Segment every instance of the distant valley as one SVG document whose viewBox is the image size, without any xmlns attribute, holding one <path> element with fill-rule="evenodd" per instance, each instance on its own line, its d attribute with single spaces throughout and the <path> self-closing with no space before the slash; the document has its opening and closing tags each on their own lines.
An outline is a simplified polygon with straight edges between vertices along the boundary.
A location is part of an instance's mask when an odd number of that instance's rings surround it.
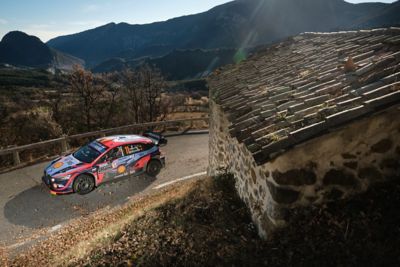
<svg viewBox="0 0 400 267">
<path fill-rule="evenodd" d="M 103 62 L 91 69 L 96 73 L 116 71 L 120 71 L 126 68 L 136 68 L 144 64 L 147 64 L 153 66 L 157 66 L 163 74 L 168 80 L 181 80 L 206 77 L 214 69 L 227 64 L 230 64 L 241 59 L 236 49 L 214 49 L 212 50 L 196 49 L 190 50 L 175 50 L 163 56 L 157 57 L 147 57 L 131 60 L 126 60 L 122 58 L 113 58 Z"/>
</svg>

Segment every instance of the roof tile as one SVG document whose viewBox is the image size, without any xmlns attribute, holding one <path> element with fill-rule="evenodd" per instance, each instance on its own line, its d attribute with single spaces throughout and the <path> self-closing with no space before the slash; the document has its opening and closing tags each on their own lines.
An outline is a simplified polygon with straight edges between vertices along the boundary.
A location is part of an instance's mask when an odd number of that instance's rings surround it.
<svg viewBox="0 0 400 267">
<path fill-rule="evenodd" d="M 231 124 L 229 128 L 231 135 L 247 146 L 259 164 L 265 163 L 282 151 L 334 128 L 380 109 L 400 103 L 400 53 L 399 48 L 400 28 L 381 29 L 334 33 L 306 33 L 290 38 L 284 42 L 266 47 L 256 52 L 248 59 L 239 64 L 225 67 L 212 74 L 208 81 L 212 98 L 226 112 Z M 345 72 L 344 65 L 351 56 L 355 65 L 355 71 Z"/>
</svg>

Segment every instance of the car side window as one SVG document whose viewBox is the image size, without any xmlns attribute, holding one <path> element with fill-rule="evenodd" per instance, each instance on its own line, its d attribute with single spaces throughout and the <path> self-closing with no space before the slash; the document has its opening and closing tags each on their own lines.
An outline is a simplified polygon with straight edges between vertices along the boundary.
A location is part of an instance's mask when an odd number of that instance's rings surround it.
<svg viewBox="0 0 400 267">
<path fill-rule="evenodd" d="M 125 145 L 123 148 L 124 152 L 126 156 L 131 155 L 135 153 L 136 153 L 140 152 L 144 150 L 144 148 L 143 144 L 128 144 L 130 145 Z"/>
<path fill-rule="evenodd" d="M 144 150 L 148 150 L 154 147 L 154 143 L 148 143 L 144 145 Z"/>
<path fill-rule="evenodd" d="M 108 152 L 102 157 L 101 158 L 98 163 L 103 163 L 107 161 L 112 161 L 116 159 L 120 158 L 124 156 L 123 152 L 123 148 L 120 146 L 112 149 Z"/>
</svg>

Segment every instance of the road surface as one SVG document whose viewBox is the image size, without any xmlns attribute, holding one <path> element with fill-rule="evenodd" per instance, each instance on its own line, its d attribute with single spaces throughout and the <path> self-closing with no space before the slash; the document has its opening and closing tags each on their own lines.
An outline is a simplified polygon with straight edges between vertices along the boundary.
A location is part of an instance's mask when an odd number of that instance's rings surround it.
<svg viewBox="0 0 400 267">
<path fill-rule="evenodd" d="M 0 244 L 7 247 L 18 246 L 24 239 L 28 239 L 46 229 L 56 229 L 61 224 L 65 224 L 68 220 L 88 214 L 98 209 L 117 206 L 126 202 L 130 197 L 147 190 L 154 190 L 177 179 L 188 178 L 205 171 L 208 165 L 208 134 L 198 134 L 194 135 L 185 135 L 168 138 L 168 145 L 162 148 L 166 155 L 166 166 L 156 179 L 144 175 L 125 179 L 112 183 L 102 185 L 88 195 L 83 196 L 75 194 L 63 196 L 52 196 L 40 180 L 44 167 L 49 163 L 47 162 L 5 173 L 0 175 L 0 206 L 2 210 L 0 214 Z"/>
</svg>

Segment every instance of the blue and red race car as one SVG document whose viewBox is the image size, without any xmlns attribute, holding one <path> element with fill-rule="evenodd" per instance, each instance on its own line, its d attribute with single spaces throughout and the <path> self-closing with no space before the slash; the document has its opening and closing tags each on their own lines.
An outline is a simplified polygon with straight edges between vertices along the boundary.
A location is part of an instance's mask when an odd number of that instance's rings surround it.
<svg viewBox="0 0 400 267">
<path fill-rule="evenodd" d="M 167 141 L 164 137 L 159 134 L 150 132 L 143 135 L 145 136 L 131 135 L 122 135 L 106 137 L 92 141 L 73 153 L 57 159 L 51 162 L 45 169 L 42 179 L 45 184 L 49 187 L 52 194 L 64 194 L 71 193 L 86 194 L 102 183 L 121 177 L 131 175 L 138 175 L 144 172 L 153 177 L 158 175 L 160 171 L 165 165 L 165 157 L 160 151 L 159 146 L 165 145 Z"/>
</svg>

